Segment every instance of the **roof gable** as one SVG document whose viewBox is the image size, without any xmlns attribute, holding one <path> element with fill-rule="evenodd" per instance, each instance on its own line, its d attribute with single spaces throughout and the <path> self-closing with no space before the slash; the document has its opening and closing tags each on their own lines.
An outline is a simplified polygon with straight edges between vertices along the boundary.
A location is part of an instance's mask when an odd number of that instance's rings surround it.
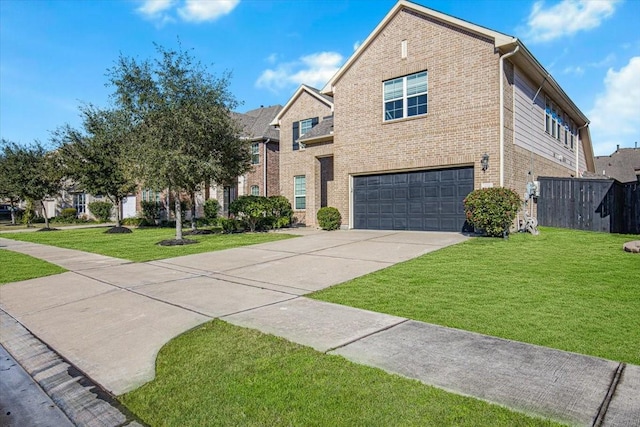
<svg viewBox="0 0 640 427">
<path fill-rule="evenodd" d="M 324 94 L 333 95 L 333 88 L 343 75 L 369 46 L 387 26 L 397 14 L 404 10 L 408 10 L 431 17 L 444 23 L 492 40 L 497 47 L 514 43 L 517 39 L 513 37 L 463 20 L 405 0 L 399 0 L 372 32 L 330 80 L 321 91 Z"/>
<path fill-rule="evenodd" d="M 332 112 L 334 107 L 333 102 L 332 96 L 325 94 L 321 93 L 319 90 L 303 84 L 300 86 L 289 100 L 270 123 L 270 125 L 275 126 L 279 126 L 281 119 L 284 115 L 292 106 L 300 96 L 304 93 L 306 93 L 317 99 L 320 102 L 330 107 Z"/>
<path fill-rule="evenodd" d="M 273 105 L 275 106 L 263 107 L 248 111 L 245 113 L 233 113 L 236 118 L 240 122 L 244 129 L 244 137 L 254 140 L 259 139 L 266 139 L 279 140 L 279 132 L 270 124 L 274 117 L 284 108 L 280 105 Z"/>
</svg>

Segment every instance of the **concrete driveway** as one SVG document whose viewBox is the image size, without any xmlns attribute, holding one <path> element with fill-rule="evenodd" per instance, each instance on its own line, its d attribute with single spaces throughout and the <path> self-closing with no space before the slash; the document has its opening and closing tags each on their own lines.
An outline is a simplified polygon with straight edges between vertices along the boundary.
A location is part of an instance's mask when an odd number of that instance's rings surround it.
<svg viewBox="0 0 640 427">
<path fill-rule="evenodd" d="M 0 307 L 109 391 L 117 395 L 127 392 L 153 379 L 156 356 L 161 347 L 174 337 L 213 318 L 228 316 L 290 300 L 304 294 L 328 287 L 466 239 L 461 234 L 363 231 L 315 232 L 299 238 L 222 251 L 206 253 L 146 263 L 136 263 L 84 252 L 4 239 L 0 239 L 0 246 L 38 257 L 71 270 L 63 274 L 4 285 L 0 294 Z M 376 326 L 366 325 L 366 331 L 374 330 Z"/>
<path fill-rule="evenodd" d="M 213 318 L 281 336 L 292 341 L 419 380 L 423 382 L 541 416 L 580 425 L 640 425 L 640 367 L 471 333 L 378 313 L 307 299 L 304 295 L 468 239 L 457 233 L 358 231 L 316 232 L 294 239 L 140 264 L 81 252 L 1 239 L 0 246 L 42 258 L 72 270 L 64 274 L 4 285 L 0 290 L 0 307 L 108 391 L 120 395 L 153 379 L 157 352 L 170 339 Z M 6 320 L 0 334 L 0 342 L 11 352 L 22 343 L 21 332 L 13 332 L 12 321 Z"/>
</svg>

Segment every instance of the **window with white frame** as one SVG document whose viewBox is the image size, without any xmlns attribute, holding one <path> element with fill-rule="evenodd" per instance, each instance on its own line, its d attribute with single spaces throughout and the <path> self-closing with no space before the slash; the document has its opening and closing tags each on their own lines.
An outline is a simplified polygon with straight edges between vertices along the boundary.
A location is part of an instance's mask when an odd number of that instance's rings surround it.
<svg viewBox="0 0 640 427">
<path fill-rule="evenodd" d="M 301 210 L 306 209 L 306 176 L 294 176 L 294 209 Z"/>
<path fill-rule="evenodd" d="M 300 136 L 304 135 L 312 129 L 313 125 L 313 121 L 310 117 L 310 119 L 307 119 L 300 121 Z"/>
<path fill-rule="evenodd" d="M 259 196 L 259 186 L 255 185 L 254 185 L 250 187 L 250 192 L 252 196 Z"/>
<path fill-rule="evenodd" d="M 160 202 L 160 196 L 161 196 L 160 192 L 150 189 L 143 189 L 142 192 L 142 201 L 151 202 Z"/>
<path fill-rule="evenodd" d="M 427 114 L 428 107 L 428 80 L 427 71 L 417 73 L 383 82 L 384 118 L 385 121 Z"/>
<path fill-rule="evenodd" d="M 86 197 L 85 193 L 76 193 L 74 194 L 73 195 L 73 208 L 76 209 L 77 216 L 78 215 L 86 213 Z"/>
<path fill-rule="evenodd" d="M 253 143 L 251 149 L 251 158 L 252 164 L 259 164 L 260 160 L 259 147 L 259 143 Z"/>
</svg>

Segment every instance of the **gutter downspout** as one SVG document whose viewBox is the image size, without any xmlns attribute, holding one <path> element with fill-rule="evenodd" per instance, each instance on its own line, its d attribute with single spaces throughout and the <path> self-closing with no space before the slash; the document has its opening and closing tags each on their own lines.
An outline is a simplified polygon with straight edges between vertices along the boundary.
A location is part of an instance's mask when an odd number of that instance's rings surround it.
<svg viewBox="0 0 640 427">
<path fill-rule="evenodd" d="M 589 124 L 588 120 L 584 125 L 580 126 L 577 130 L 576 140 L 575 151 L 575 177 L 579 179 L 579 154 L 581 142 L 580 133 L 580 129 L 586 128 Z"/>
<path fill-rule="evenodd" d="M 499 62 L 499 83 L 500 99 L 499 103 L 500 111 L 500 155 L 500 187 L 504 187 L 504 139 L 505 135 L 504 130 L 504 84 L 503 80 L 504 68 L 504 59 L 508 58 L 518 52 L 520 46 L 516 46 L 514 50 L 501 56 Z"/>
<path fill-rule="evenodd" d="M 268 153 L 267 144 L 272 140 L 269 138 L 263 143 L 264 145 L 264 156 L 263 177 L 264 197 L 267 197 L 267 151 Z"/>
</svg>

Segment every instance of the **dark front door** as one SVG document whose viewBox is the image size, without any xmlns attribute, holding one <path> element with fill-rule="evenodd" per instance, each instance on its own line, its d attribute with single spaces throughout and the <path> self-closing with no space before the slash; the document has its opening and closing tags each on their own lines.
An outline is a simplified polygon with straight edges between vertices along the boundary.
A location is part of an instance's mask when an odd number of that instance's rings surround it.
<svg viewBox="0 0 640 427">
<path fill-rule="evenodd" d="M 354 177 L 354 228 L 359 229 L 440 231 L 465 231 L 465 218 L 463 206 L 463 200 L 474 188 L 473 175 L 473 167 L 454 168 L 361 176 Z"/>
</svg>

